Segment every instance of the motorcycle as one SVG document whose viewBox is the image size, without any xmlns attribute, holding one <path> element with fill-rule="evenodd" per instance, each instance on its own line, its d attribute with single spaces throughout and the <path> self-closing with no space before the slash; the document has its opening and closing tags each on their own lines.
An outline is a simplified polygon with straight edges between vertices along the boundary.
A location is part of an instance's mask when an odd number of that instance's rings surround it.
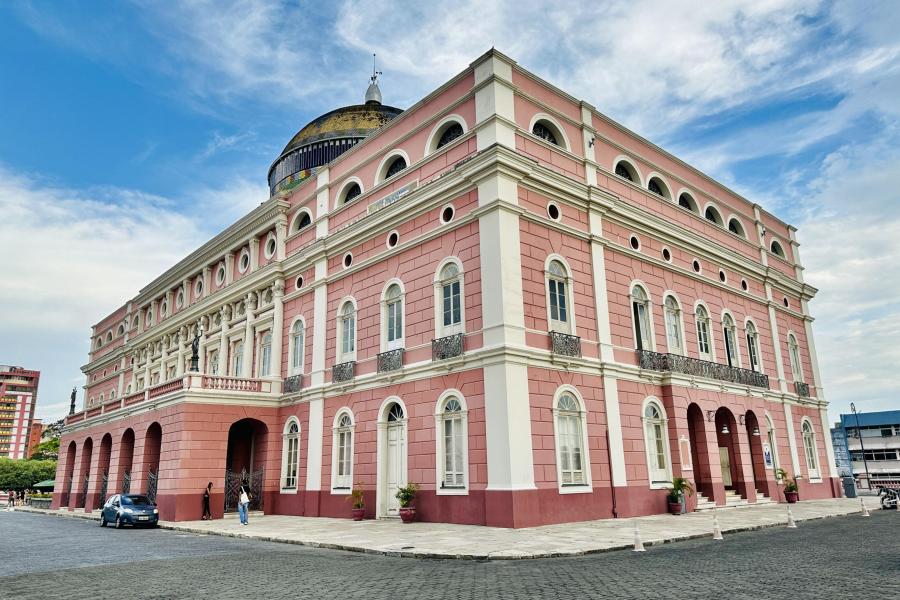
<svg viewBox="0 0 900 600">
<path fill-rule="evenodd" d="M 900 490 L 879 486 L 878 491 L 878 496 L 879 496 L 882 509 L 897 509 L 900 504 Z"/>
</svg>

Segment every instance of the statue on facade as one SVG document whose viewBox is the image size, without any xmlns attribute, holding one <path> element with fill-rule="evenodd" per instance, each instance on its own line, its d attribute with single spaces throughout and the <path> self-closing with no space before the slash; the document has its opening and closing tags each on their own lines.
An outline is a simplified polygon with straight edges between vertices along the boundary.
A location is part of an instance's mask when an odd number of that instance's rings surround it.
<svg viewBox="0 0 900 600">
<path fill-rule="evenodd" d="M 73 415 L 75 414 L 76 392 L 77 388 L 73 387 L 73 389 L 70 396 L 70 410 L 69 415 Z"/>
<path fill-rule="evenodd" d="M 191 365 L 190 370 L 193 372 L 199 372 L 199 348 L 201 336 L 201 328 L 197 326 L 195 336 L 191 343 L 192 354 L 191 357 Z"/>
</svg>

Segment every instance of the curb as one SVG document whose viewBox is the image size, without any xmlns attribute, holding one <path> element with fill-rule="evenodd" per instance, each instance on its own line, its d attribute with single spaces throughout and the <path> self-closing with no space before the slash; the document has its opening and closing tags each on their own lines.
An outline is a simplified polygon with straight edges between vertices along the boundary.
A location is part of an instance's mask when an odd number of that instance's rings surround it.
<svg viewBox="0 0 900 600">
<path fill-rule="evenodd" d="M 445 560 L 490 560 L 494 561 L 543 559 L 554 558 L 569 558 L 631 549 L 633 545 L 629 542 L 612 546 L 567 552 L 556 551 L 550 552 L 538 552 L 525 555 L 459 554 L 432 552 L 414 552 L 399 550 L 384 550 L 355 545 L 288 539 L 265 535 L 257 535 L 226 531 L 215 531 L 180 525 L 170 522 L 159 522 L 158 528 L 189 533 L 303 546 L 314 548 L 346 551 L 358 553 L 394 557 Z M 99 521 L 99 517 L 92 514 L 66 511 L 56 511 L 26 507 L 15 507 L 13 511 L 35 514 L 87 520 Z M 644 541 L 644 546 L 655 546 L 712 537 L 712 531 Z M 739 526 L 721 530 L 724 534 L 740 533 L 785 526 L 787 521 L 755 525 Z M 852 515 L 859 511 L 854 510 L 845 513 L 822 515 L 803 518 L 795 518 L 795 523 L 810 522 Z"/>
</svg>

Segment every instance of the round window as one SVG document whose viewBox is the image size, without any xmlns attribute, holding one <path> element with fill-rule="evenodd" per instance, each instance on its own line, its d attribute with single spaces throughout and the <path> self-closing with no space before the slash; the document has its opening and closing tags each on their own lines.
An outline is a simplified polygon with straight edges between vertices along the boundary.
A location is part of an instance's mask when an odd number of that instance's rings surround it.
<svg viewBox="0 0 900 600">
<path fill-rule="evenodd" d="M 666 262 L 671 262 L 671 253 L 669 249 L 667 248 L 663 248 L 662 252 L 662 256 Z"/>
<path fill-rule="evenodd" d="M 741 286 L 742 288 L 745 292 L 748 291 L 749 286 L 746 280 L 742 280 L 741 282 Z"/>
<path fill-rule="evenodd" d="M 442 210 L 441 215 L 441 223 L 448 223 L 454 218 L 455 211 L 452 205 L 448 205 Z"/>
<path fill-rule="evenodd" d="M 183 291 L 179 291 L 179 292 L 176 297 L 176 307 L 180 309 L 181 308 L 183 307 L 184 303 L 184 295 Z"/>
<path fill-rule="evenodd" d="M 388 248 L 394 248 L 399 242 L 399 232 L 393 231 L 388 235 L 387 239 L 386 244 Z"/>
<path fill-rule="evenodd" d="M 194 291 L 195 297 L 199 298 L 202 295 L 203 291 L 203 281 L 202 279 L 198 279 L 195 284 L 194 289 Z"/>
<path fill-rule="evenodd" d="M 783 299 L 783 303 L 785 307 L 789 307 L 789 301 L 787 297 L 784 297 Z"/>
<path fill-rule="evenodd" d="M 720 270 L 719 273 L 719 277 L 720 281 L 724 283 L 727 281 L 727 277 L 725 272 L 723 271 L 725 270 Z"/>
<path fill-rule="evenodd" d="M 304 281 L 303 277 L 302 276 L 298 276 L 295 282 L 295 288 L 298 289 L 302 288 Z"/>
<path fill-rule="evenodd" d="M 276 251 L 276 240 L 274 236 L 268 239 L 266 244 L 265 251 L 266 258 L 269 259 L 273 257 Z"/>
<path fill-rule="evenodd" d="M 692 263 L 693 270 L 698 273 L 702 272 L 701 271 L 701 265 L 699 261 L 695 259 Z"/>
<path fill-rule="evenodd" d="M 250 263 L 250 259 L 249 252 L 245 251 L 241 255 L 239 261 L 239 270 L 242 274 L 248 270 Z"/>
<path fill-rule="evenodd" d="M 220 265 L 216 273 L 216 281 L 217 285 L 221 285 L 225 282 L 226 270 L 224 265 Z"/>
<path fill-rule="evenodd" d="M 640 248 L 640 242 L 638 238 L 636 236 L 632 235 L 630 238 L 630 243 L 631 247 L 635 250 L 639 250 Z"/>
<path fill-rule="evenodd" d="M 347 253 L 344 257 L 343 260 L 343 264 L 346 269 L 352 265 L 353 258 L 351 253 Z"/>
<path fill-rule="evenodd" d="M 557 204 L 550 202 L 547 207 L 547 213 L 550 218 L 556 221 L 560 220 L 561 216 L 560 209 Z"/>
</svg>

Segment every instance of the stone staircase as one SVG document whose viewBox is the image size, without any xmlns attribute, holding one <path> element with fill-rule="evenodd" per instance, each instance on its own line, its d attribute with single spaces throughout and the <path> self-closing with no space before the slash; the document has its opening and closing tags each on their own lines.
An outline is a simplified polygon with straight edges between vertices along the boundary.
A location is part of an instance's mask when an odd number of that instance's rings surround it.
<svg viewBox="0 0 900 600">
<path fill-rule="evenodd" d="M 733 490 L 725 490 L 725 497 L 726 501 L 725 505 L 718 508 L 733 508 L 749 506 L 749 502 Z M 714 509 L 717 506 L 709 499 L 704 497 L 702 493 L 697 492 L 697 505 L 694 511 L 705 511 Z M 768 504 L 774 501 L 757 490 L 757 499 L 756 504 Z"/>
<path fill-rule="evenodd" d="M 711 510 L 715 508 L 715 504 L 710 500 L 704 497 L 703 494 L 698 491 L 696 492 L 697 500 L 697 505 L 695 511 L 699 512 L 700 511 Z"/>
</svg>

